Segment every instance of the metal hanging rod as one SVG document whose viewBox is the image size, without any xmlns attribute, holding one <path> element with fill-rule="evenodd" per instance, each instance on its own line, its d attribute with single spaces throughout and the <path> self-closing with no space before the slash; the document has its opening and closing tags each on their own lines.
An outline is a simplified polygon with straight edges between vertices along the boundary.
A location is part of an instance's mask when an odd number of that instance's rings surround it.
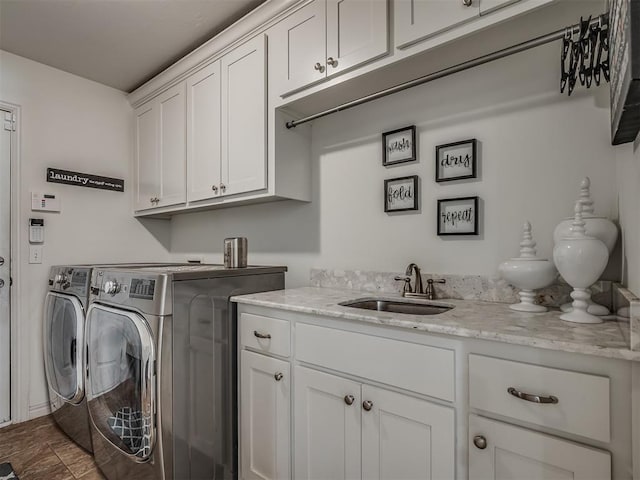
<svg viewBox="0 0 640 480">
<path fill-rule="evenodd" d="M 580 24 L 576 24 L 548 34 L 487 54 L 426 75 L 400 84 L 323 111 L 297 120 L 288 121 L 285 126 L 290 129 L 313 120 L 354 107 L 420 85 L 457 73 L 515 54 L 561 39 L 569 34 L 574 35 L 580 33 Z M 590 25 L 600 24 L 604 25 L 608 20 L 608 14 L 605 13 L 591 20 Z"/>
</svg>

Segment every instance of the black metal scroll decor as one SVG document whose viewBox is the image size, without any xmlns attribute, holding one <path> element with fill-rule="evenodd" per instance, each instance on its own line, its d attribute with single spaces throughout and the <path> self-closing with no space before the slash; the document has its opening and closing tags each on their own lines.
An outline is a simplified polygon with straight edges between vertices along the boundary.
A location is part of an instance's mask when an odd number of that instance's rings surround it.
<svg viewBox="0 0 640 480">
<path fill-rule="evenodd" d="M 597 23 L 591 24 L 591 17 L 585 20 L 581 19 L 578 33 L 576 37 L 572 30 L 568 29 L 563 39 L 561 58 L 561 78 L 560 89 L 561 93 L 567 91 L 570 96 L 578 83 L 589 88 L 594 83 L 599 86 L 603 79 L 608 83 L 610 78 L 609 65 L 609 45 L 608 34 L 609 26 L 606 18 L 601 17 Z"/>
</svg>

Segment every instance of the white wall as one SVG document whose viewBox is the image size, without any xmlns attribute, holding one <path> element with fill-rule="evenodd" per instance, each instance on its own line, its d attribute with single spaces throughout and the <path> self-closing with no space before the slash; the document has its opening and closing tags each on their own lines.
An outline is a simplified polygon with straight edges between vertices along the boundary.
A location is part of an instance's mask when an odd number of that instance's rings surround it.
<svg viewBox="0 0 640 480">
<path fill-rule="evenodd" d="M 20 366 L 25 375 L 19 380 L 25 383 L 23 399 L 31 417 L 45 412 L 47 398 L 42 355 L 42 313 L 49 267 L 54 264 L 129 261 L 167 261 L 167 249 L 149 232 L 154 230 L 161 240 L 168 234 L 166 225 L 143 227 L 131 214 L 132 113 L 124 93 L 18 56 L 0 51 L 0 101 L 20 105 L 22 115 L 19 126 L 20 149 L 19 184 L 20 211 L 18 221 L 22 243 L 13 247 L 18 264 L 13 271 L 14 281 L 20 293 L 19 350 L 24 363 Z M 121 193 L 48 183 L 45 179 L 47 166 L 125 179 L 125 193 Z M 29 265 L 28 260 L 28 235 L 27 222 L 30 217 L 45 218 L 44 262 L 40 265 Z M 62 213 L 30 212 L 30 191 L 53 193 L 62 198 Z M 23 420 L 27 414 L 23 405 L 19 405 L 18 420 Z"/>
<path fill-rule="evenodd" d="M 623 281 L 635 295 L 640 295 L 640 136 L 638 136 L 635 143 L 623 145 L 616 148 L 616 156 L 619 197 L 620 221 L 622 228 L 622 236 L 624 240 L 623 263 Z"/>
<path fill-rule="evenodd" d="M 401 271 L 413 260 L 429 272 L 493 275 L 499 262 L 518 253 L 522 222 L 530 219 L 540 255 L 552 256 L 552 230 L 562 218 L 571 215 L 582 177 L 591 177 L 596 213 L 618 217 L 614 150 L 609 141 L 608 85 L 588 90 L 579 89 L 570 97 L 559 94 L 559 43 L 554 43 L 315 121 L 313 125 L 313 201 L 310 205 L 291 202 L 182 215 L 173 218 L 171 250 L 179 259 L 189 252 L 197 252 L 207 259 L 220 261 L 223 237 L 240 234 L 249 237 L 250 262 L 281 263 L 289 265 L 288 286 L 308 284 L 309 267 Z M 437 184 L 434 180 L 434 150 L 436 145 L 474 137 L 480 141 L 481 172 L 478 181 L 458 184 Z M 483 206 L 480 237 L 462 239 L 439 238 L 436 234 L 436 199 L 468 195 L 480 195 Z M 421 212 L 390 215 L 383 213 L 383 179 L 415 174 L 421 177 Z M 417 125 L 419 162 L 391 168 L 381 166 L 381 132 L 412 124 Z"/>
</svg>

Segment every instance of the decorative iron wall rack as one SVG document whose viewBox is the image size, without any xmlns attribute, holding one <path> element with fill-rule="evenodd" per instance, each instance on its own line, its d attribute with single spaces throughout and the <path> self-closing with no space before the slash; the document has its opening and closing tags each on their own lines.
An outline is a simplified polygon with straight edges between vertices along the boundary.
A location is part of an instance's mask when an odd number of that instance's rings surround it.
<svg viewBox="0 0 640 480">
<path fill-rule="evenodd" d="M 563 28 L 545 35 L 481 56 L 400 84 L 320 112 L 297 120 L 288 121 L 285 126 L 290 129 L 302 124 L 351 108 L 370 102 L 404 90 L 420 85 L 457 73 L 518 53 L 562 39 L 568 34 L 575 35 L 579 34 L 582 26 L 578 23 L 569 27 Z M 606 13 L 592 19 L 588 26 L 606 23 L 609 19 Z"/>
</svg>

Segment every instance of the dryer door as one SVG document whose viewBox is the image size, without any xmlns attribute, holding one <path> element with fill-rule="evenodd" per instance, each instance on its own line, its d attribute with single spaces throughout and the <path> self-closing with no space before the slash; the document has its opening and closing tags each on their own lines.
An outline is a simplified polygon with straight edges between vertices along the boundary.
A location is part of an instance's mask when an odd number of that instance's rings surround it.
<svg viewBox="0 0 640 480">
<path fill-rule="evenodd" d="M 151 455 L 155 440 L 155 376 L 154 372 L 155 352 L 152 334 L 145 319 L 139 314 L 94 303 L 89 309 L 87 316 L 87 327 L 86 342 L 88 354 L 88 377 L 87 388 L 88 406 L 92 425 L 113 445 L 126 454 L 139 461 L 144 461 Z"/>
<path fill-rule="evenodd" d="M 66 402 L 75 404 L 80 403 L 84 396 L 84 362 L 82 346 L 84 342 L 84 310 L 79 300 L 74 296 L 50 292 L 46 295 L 45 306 L 44 344 L 45 350 L 45 365 L 47 380 L 51 391 Z M 52 403 L 56 403 L 52 397 Z"/>
</svg>

